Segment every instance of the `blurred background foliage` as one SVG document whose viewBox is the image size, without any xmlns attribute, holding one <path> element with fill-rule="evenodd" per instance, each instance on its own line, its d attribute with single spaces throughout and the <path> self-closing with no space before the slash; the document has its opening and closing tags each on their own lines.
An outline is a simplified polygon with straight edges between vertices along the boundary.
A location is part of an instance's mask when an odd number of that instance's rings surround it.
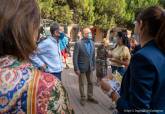
<svg viewBox="0 0 165 114">
<path fill-rule="evenodd" d="M 38 0 L 41 11 L 41 15 L 43 19 L 50 19 L 58 22 L 62 24 L 71 24 L 73 23 L 78 24 L 81 26 L 90 26 L 90 25 L 99 27 L 103 29 L 107 29 L 116 26 L 131 28 L 133 27 L 133 23 L 135 19 L 136 14 L 143 9 L 147 7 L 155 5 L 159 5 L 165 7 L 165 0 Z"/>
</svg>

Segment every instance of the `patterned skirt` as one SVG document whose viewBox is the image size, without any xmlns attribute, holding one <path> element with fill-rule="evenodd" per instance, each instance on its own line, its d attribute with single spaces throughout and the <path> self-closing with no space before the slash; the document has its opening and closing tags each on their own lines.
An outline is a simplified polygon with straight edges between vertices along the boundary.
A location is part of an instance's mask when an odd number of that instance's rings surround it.
<svg viewBox="0 0 165 114">
<path fill-rule="evenodd" d="M 96 76 L 101 79 L 107 76 L 107 69 L 108 71 L 107 65 L 107 61 L 105 60 L 97 60 L 96 63 Z"/>
</svg>

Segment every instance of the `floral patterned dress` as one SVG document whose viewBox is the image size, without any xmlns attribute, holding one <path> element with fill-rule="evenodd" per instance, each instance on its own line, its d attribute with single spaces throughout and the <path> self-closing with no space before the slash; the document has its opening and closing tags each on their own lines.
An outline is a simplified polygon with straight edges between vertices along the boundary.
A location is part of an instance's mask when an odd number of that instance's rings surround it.
<svg viewBox="0 0 165 114">
<path fill-rule="evenodd" d="M 96 65 L 96 75 L 97 77 L 102 79 L 103 78 L 107 76 L 107 72 L 108 68 L 107 70 L 108 66 L 107 62 L 108 54 L 108 49 L 102 45 L 100 45 L 97 50 Z"/>
<path fill-rule="evenodd" d="M 34 69 L 32 65 L 28 63 L 24 62 L 21 62 L 17 59 L 11 56 L 0 57 L 0 114 L 73 114 L 74 112 L 73 110 L 70 106 L 67 94 L 61 83 L 58 79 L 51 75 L 47 73 L 44 73 Z"/>
</svg>

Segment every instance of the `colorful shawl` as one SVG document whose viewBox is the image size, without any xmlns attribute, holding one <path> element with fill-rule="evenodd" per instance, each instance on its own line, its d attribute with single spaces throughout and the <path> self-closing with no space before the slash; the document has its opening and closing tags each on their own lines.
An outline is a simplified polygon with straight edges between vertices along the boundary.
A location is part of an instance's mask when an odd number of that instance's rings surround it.
<svg viewBox="0 0 165 114">
<path fill-rule="evenodd" d="M 15 58 L 11 56 L 7 56 L 5 57 L 1 57 L 0 60 L 0 114 L 72 114 L 74 113 L 71 107 L 70 106 L 67 94 L 61 83 L 58 79 L 51 75 L 47 73 L 44 73 L 34 69 L 32 65 L 24 62 L 21 62 Z"/>
</svg>

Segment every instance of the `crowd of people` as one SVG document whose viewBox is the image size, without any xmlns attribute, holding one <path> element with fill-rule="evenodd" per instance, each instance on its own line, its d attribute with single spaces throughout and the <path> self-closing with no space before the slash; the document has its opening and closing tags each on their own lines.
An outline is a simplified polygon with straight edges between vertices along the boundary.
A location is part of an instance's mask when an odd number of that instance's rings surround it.
<svg viewBox="0 0 165 114">
<path fill-rule="evenodd" d="M 125 30 L 116 32 L 112 30 L 111 33 L 110 39 L 103 39 L 102 43 L 97 49 L 96 59 L 95 54 L 93 42 L 91 39 L 91 32 L 89 28 L 83 29 L 83 36 L 80 40 L 76 42 L 74 49 L 74 55 L 73 60 L 75 73 L 79 76 L 79 86 L 81 98 L 80 103 L 84 106 L 86 102 L 86 96 L 84 93 L 84 77 L 86 77 L 88 86 L 87 89 L 87 98 L 88 102 L 91 97 L 93 103 L 99 103 L 90 95 L 93 95 L 93 87 L 91 84 L 91 78 L 96 66 L 96 71 L 97 81 L 103 91 L 111 98 L 113 103 L 115 103 L 117 107 L 118 113 L 137 113 L 137 112 L 149 114 L 151 113 L 155 113 L 159 114 L 165 111 L 164 96 L 163 88 L 165 87 L 164 81 L 165 81 L 164 73 L 165 67 L 165 39 L 164 41 L 165 33 L 165 13 L 164 9 L 158 6 L 153 6 L 146 9 L 140 13 L 137 17 L 135 22 L 135 26 L 134 35 L 129 38 L 128 37 Z M 108 49 L 109 41 L 116 45 L 110 49 Z"/>
<path fill-rule="evenodd" d="M 111 30 L 109 39 L 104 38 L 101 44 L 96 49 L 92 36 L 91 30 L 87 27 L 78 33 L 79 40 L 74 44 L 73 59 L 74 72 L 78 77 L 80 96 L 80 103 L 83 107 L 87 103 L 86 101 L 96 104 L 100 103 L 94 96 L 94 86 L 93 82 L 94 72 L 96 70 L 97 83 L 104 93 L 108 95 L 114 105 L 112 108 L 116 108 L 119 114 L 123 114 L 129 112 L 134 113 L 138 112 L 148 114 L 152 112 L 157 114 L 165 112 L 165 93 L 163 90 L 165 86 L 165 72 L 165 10 L 158 6 L 152 6 L 140 12 L 135 21 L 135 26 L 134 35 L 128 38 L 126 31 L 117 31 Z M 44 30 L 40 25 L 40 13 L 37 2 L 34 0 L 1 0 L 0 9 L 0 114 L 74 114 L 74 111 L 70 104 L 68 96 L 61 82 L 62 80 L 61 74 L 65 63 L 67 68 L 69 68 L 67 61 L 69 42 L 69 40 L 62 27 L 57 23 L 53 23 L 50 27 L 51 36 L 43 36 L 42 34 Z M 87 78 L 87 96 L 85 93 L 85 82 Z M 110 41 L 115 45 L 109 48 L 109 46 Z"/>
</svg>

